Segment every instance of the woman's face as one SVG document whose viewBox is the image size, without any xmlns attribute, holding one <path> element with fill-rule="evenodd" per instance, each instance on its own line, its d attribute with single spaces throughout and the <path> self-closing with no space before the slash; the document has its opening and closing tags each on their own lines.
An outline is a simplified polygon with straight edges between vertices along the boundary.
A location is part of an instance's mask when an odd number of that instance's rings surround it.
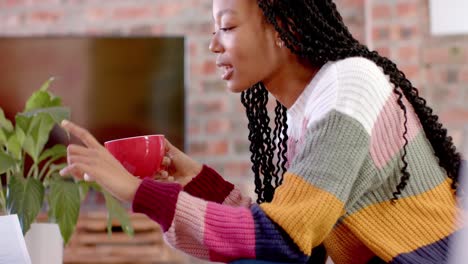
<svg viewBox="0 0 468 264">
<path fill-rule="evenodd" d="M 281 56 L 281 50 L 277 45 L 277 34 L 273 27 L 264 20 L 263 15 L 255 0 L 213 0 L 214 33 L 209 47 L 211 51 L 217 54 L 216 64 L 222 71 L 221 77 L 226 81 L 229 89 L 233 92 L 241 92 L 261 81 L 265 83 L 274 75 L 284 61 L 284 56 Z"/>
</svg>

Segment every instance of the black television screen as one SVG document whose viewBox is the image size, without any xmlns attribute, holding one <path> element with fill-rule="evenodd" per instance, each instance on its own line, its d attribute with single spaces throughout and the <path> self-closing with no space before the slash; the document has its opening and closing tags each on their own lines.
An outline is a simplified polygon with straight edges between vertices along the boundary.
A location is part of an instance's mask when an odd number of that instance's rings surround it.
<svg viewBox="0 0 468 264">
<path fill-rule="evenodd" d="M 23 110 L 26 99 L 44 82 L 51 77 L 57 78 L 49 89 L 56 95 L 62 98 L 63 104 L 71 108 L 71 119 L 91 131 L 101 142 L 117 138 L 151 134 L 163 134 L 179 148 L 184 149 L 185 118 L 184 37 L 179 37 L 1 37 L 0 42 L 0 106 L 9 118 L 13 119 L 16 113 Z"/>
</svg>

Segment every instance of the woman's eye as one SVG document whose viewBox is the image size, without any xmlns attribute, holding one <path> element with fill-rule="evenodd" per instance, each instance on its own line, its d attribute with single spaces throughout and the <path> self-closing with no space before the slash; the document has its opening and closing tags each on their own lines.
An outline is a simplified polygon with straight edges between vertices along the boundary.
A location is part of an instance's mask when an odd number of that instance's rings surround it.
<svg viewBox="0 0 468 264">
<path fill-rule="evenodd" d="M 221 31 L 226 32 L 233 30 L 235 27 L 223 27 L 225 28 L 220 28 Z"/>
<path fill-rule="evenodd" d="M 212 32 L 213 35 L 217 35 L 215 34 L 219 32 L 218 31 L 224 32 L 228 32 L 231 31 L 237 27 L 223 27 L 221 28 L 218 29 L 220 30 Z"/>
</svg>

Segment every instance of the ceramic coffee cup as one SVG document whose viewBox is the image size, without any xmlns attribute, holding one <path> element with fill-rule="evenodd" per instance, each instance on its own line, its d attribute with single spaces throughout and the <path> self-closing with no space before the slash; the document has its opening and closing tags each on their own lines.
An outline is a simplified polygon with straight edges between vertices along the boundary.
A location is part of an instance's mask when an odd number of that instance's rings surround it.
<svg viewBox="0 0 468 264">
<path fill-rule="evenodd" d="M 141 136 L 117 139 L 105 142 L 104 145 L 109 152 L 133 175 L 141 178 L 152 177 L 161 169 L 161 165 L 165 152 L 165 144 L 164 135 L 144 135 L 146 136 Z"/>
</svg>

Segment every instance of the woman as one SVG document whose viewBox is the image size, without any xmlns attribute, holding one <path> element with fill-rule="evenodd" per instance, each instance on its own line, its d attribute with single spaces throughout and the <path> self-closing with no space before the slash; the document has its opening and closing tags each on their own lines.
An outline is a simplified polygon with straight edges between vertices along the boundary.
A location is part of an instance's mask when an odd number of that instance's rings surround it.
<svg viewBox="0 0 468 264">
<path fill-rule="evenodd" d="M 329 0 L 213 0 L 214 31 L 209 50 L 217 54 L 217 65 L 224 70 L 222 76 L 231 92 L 241 92 L 249 123 L 252 158 L 258 204 L 254 204 L 212 169 L 193 160 L 167 142 L 167 157 L 163 163 L 170 169 L 159 174 L 158 179 L 174 178 L 176 182 L 141 180 L 129 174 L 86 130 L 66 121 L 62 127 L 81 138 L 87 147 L 72 145 L 68 148 L 69 166 L 62 171 L 62 175 L 71 174 L 78 178 L 88 175 L 119 199 L 133 202 L 133 211 L 144 213 L 161 225 L 169 242 L 178 249 L 200 258 L 223 262 L 246 259 L 295 263 L 323 261 L 323 247 L 335 263 L 442 263 L 446 261 L 449 241 L 458 228 L 455 219 L 457 210 L 454 192 L 457 188 L 460 157 L 446 131 L 412 85 L 394 63 L 361 45 L 348 31 L 334 3 Z M 266 108 L 268 92 L 278 100 L 274 132 L 269 129 Z"/>
</svg>

